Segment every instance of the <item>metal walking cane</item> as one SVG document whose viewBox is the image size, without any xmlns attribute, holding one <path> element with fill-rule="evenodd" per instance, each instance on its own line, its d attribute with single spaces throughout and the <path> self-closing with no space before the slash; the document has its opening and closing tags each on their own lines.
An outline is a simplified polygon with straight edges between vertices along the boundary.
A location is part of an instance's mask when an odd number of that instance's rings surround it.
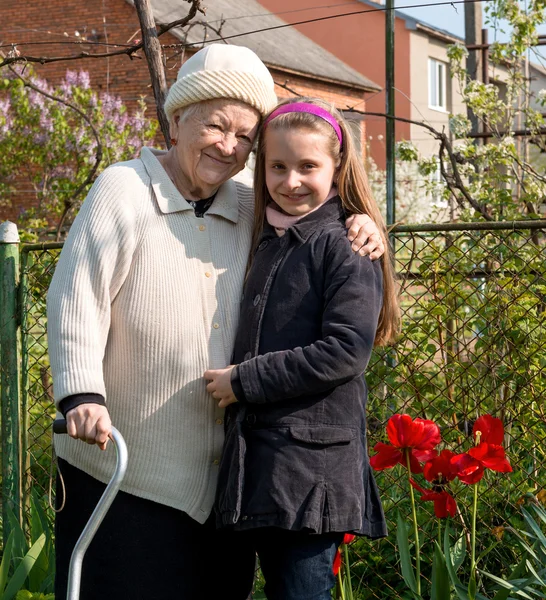
<svg viewBox="0 0 546 600">
<path fill-rule="evenodd" d="M 87 549 L 120 488 L 127 468 L 128 458 L 127 448 L 122 435 L 116 428 L 112 427 L 111 439 L 113 440 L 117 456 L 116 467 L 112 477 L 80 536 L 73 550 L 69 566 L 67 594 L 67 600 L 79 600 L 83 559 Z M 53 432 L 57 434 L 67 434 L 67 421 L 59 419 L 53 422 Z"/>
</svg>

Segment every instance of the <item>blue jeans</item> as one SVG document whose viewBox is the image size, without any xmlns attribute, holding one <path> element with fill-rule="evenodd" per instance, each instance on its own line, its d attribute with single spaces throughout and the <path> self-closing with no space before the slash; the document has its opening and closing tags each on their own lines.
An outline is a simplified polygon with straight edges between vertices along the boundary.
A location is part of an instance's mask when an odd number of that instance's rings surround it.
<svg viewBox="0 0 546 600">
<path fill-rule="evenodd" d="M 248 532 L 253 539 L 254 544 L 265 580 L 265 592 L 268 600 L 331 600 L 331 590 L 335 584 L 335 578 L 333 574 L 333 563 L 336 551 L 343 538 L 344 533 L 311 534 L 306 532 L 290 531 L 272 527 L 266 527 Z"/>
</svg>

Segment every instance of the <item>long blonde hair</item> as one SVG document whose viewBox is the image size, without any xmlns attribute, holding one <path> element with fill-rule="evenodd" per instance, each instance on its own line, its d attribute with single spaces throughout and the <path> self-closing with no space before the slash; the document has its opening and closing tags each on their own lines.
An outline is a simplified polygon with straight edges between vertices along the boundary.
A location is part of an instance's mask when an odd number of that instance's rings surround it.
<svg viewBox="0 0 546 600">
<path fill-rule="evenodd" d="M 348 125 L 339 111 L 333 106 L 319 99 L 311 98 L 300 98 L 281 102 L 279 106 L 297 101 L 314 104 L 326 110 L 335 117 L 342 131 L 343 137 L 342 149 L 333 127 L 323 119 L 310 113 L 298 112 L 281 114 L 268 123 L 266 128 L 262 127 L 259 134 L 254 175 L 255 205 L 255 215 L 252 239 L 251 262 L 261 237 L 266 218 L 266 207 L 272 200 L 266 186 L 265 167 L 265 133 L 267 129 L 284 130 L 291 128 L 299 128 L 321 133 L 329 139 L 329 149 L 336 164 L 340 164 L 338 171 L 337 186 L 344 210 L 349 214 L 366 214 L 370 216 L 381 231 L 385 248 L 385 252 L 381 259 L 384 295 L 374 345 L 387 345 L 394 342 L 399 331 L 400 323 L 400 312 L 398 298 L 398 287 L 395 280 L 392 254 L 383 218 L 370 190 L 364 166 L 358 154 Z"/>
</svg>

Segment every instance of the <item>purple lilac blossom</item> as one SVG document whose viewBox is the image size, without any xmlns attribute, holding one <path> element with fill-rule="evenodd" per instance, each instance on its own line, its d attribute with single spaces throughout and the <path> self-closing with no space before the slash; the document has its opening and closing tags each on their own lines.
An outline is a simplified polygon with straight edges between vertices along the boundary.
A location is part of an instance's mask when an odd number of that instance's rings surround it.
<svg viewBox="0 0 546 600">
<path fill-rule="evenodd" d="M 101 99 L 103 106 L 104 113 L 109 112 L 119 112 L 123 105 L 122 101 L 120 97 L 113 96 L 110 94 L 104 93 L 101 95 Z"/>
<path fill-rule="evenodd" d="M 40 128 L 45 131 L 51 133 L 54 131 L 54 126 L 52 118 L 48 118 L 47 114 L 41 113 L 39 122 L 40 124 Z"/>
<path fill-rule="evenodd" d="M 7 135 L 12 124 L 12 118 L 10 114 L 11 104 L 9 97 L 4 99 L 0 99 L 0 132 L 3 135 Z"/>
<path fill-rule="evenodd" d="M 113 118 L 113 121 L 115 126 L 118 133 L 122 133 L 125 129 L 129 122 L 128 116 L 124 113 L 120 115 L 117 115 L 119 116 Z"/>
<path fill-rule="evenodd" d="M 46 99 L 44 95 L 36 91 L 31 89 L 28 93 L 28 99 L 31 104 L 39 109 L 44 109 Z"/>
</svg>

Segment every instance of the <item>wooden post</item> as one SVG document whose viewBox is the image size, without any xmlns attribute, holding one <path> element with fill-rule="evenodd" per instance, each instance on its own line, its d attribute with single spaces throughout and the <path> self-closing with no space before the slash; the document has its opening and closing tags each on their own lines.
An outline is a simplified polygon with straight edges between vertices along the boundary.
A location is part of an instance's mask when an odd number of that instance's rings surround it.
<svg viewBox="0 0 546 600">
<path fill-rule="evenodd" d="M 20 381 L 18 331 L 19 327 L 18 318 L 19 243 L 19 238 L 16 224 L 7 221 L 0 224 L 0 365 L 2 462 L 2 511 L 4 546 L 10 531 L 10 521 L 8 517 L 8 510 L 12 510 L 18 520 L 22 523 L 21 460 L 20 408 Z"/>
<path fill-rule="evenodd" d="M 135 0 L 134 2 L 140 23 L 144 50 L 146 57 L 150 74 L 158 118 L 167 148 L 170 148 L 170 137 L 168 120 L 163 109 L 166 96 L 168 91 L 167 86 L 161 46 L 158 36 L 151 6 L 149 0 Z"/>
</svg>

